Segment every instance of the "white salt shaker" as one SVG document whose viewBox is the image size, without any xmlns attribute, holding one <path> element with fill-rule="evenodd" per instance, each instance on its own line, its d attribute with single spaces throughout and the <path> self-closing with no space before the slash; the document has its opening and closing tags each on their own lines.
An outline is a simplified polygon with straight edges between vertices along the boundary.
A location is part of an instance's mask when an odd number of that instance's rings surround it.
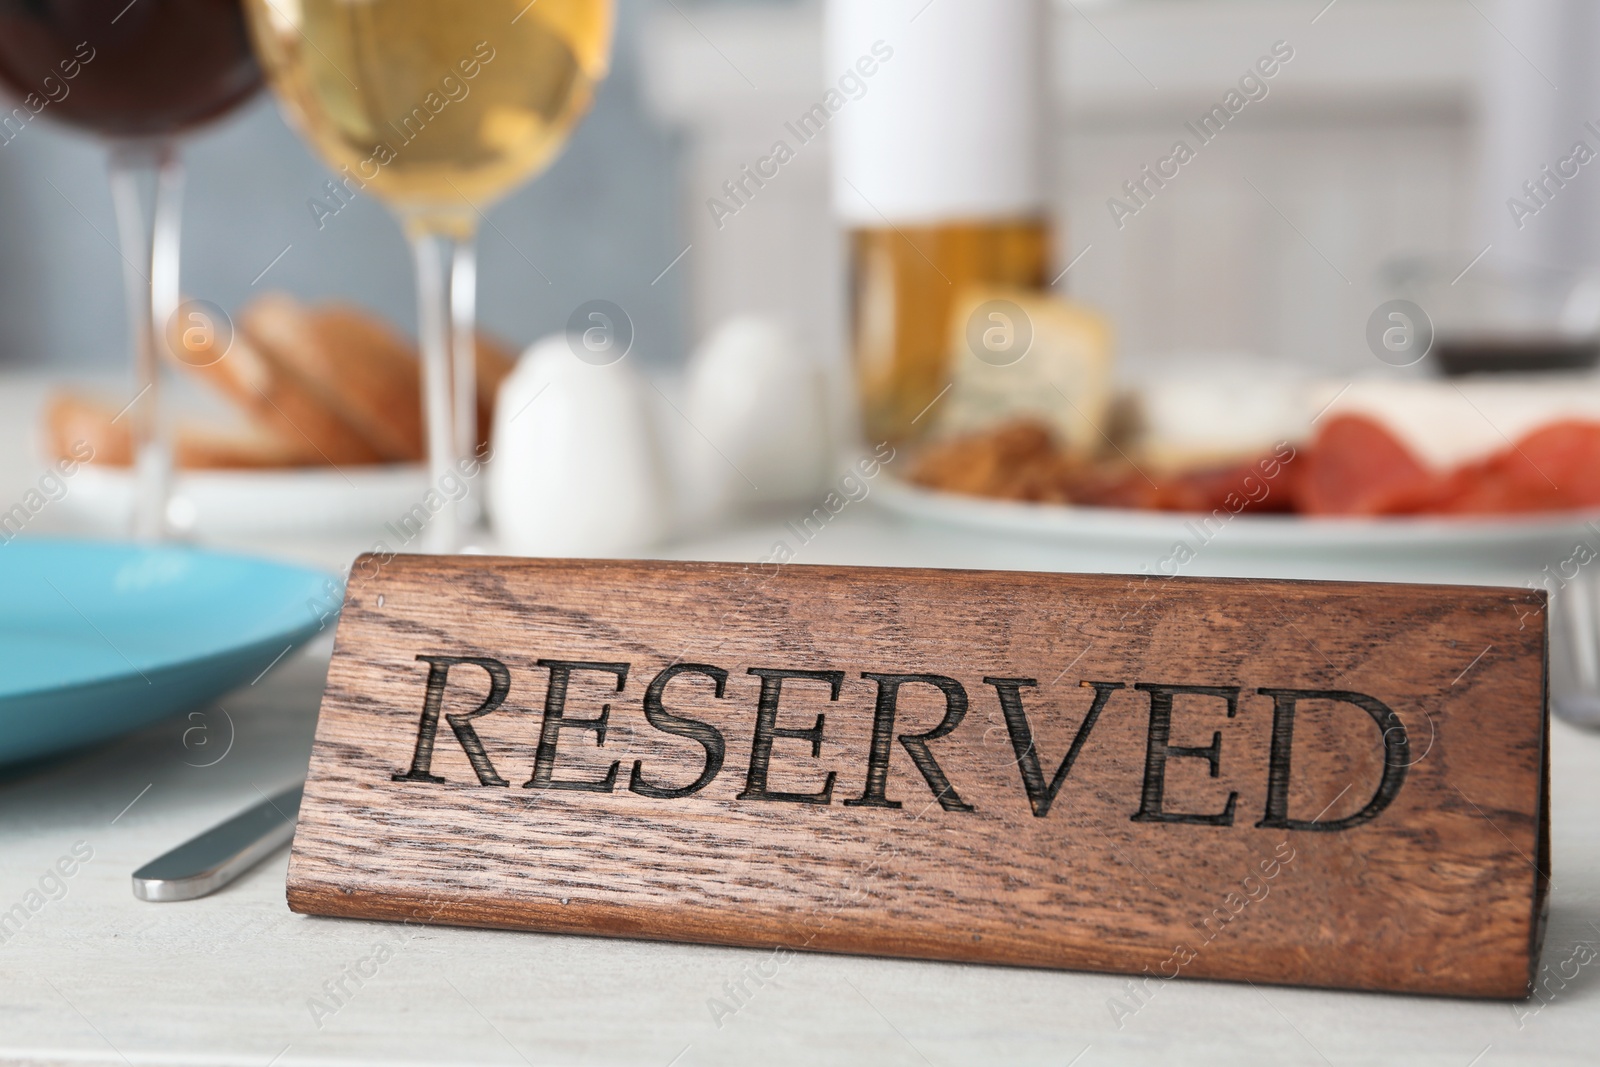
<svg viewBox="0 0 1600 1067">
<path fill-rule="evenodd" d="M 501 388 L 496 407 L 489 472 L 489 501 L 492 525 L 503 550 L 520 555 L 598 557 L 626 555 L 656 544 L 666 533 L 667 512 L 658 442 L 643 384 L 625 361 L 598 365 L 580 358 L 567 334 L 547 337 L 529 348 Z"/>
</svg>

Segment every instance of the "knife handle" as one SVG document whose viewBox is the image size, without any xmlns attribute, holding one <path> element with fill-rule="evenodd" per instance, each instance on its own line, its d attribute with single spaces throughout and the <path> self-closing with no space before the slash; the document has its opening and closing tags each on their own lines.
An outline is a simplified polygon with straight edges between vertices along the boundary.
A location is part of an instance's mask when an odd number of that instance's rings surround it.
<svg viewBox="0 0 1600 1067">
<path fill-rule="evenodd" d="M 236 879 L 293 838 L 304 785 L 300 784 L 273 796 L 197 836 L 139 868 L 132 875 L 133 894 L 141 900 L 156 902 L 187 900 L 206 896 Z"/>
</svg>

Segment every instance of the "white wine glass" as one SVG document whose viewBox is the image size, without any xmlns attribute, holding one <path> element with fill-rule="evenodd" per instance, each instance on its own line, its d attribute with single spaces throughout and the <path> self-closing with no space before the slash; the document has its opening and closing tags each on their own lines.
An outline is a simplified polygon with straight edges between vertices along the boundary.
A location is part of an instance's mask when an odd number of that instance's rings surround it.
<svg viewBox="0 0 1600 1067">
<path fill-rule="evenodd" d="M 608 71 L 615 0 L 245 0 L 253 35 L 267 77 L 293 123 L 351 191 L 370 191 L 396 212 L 415 258 L 430 483 L 436 488 L 477 447 L 474 333 L 476 264 L 473 244 L 483 209 L 548 166 L 591 104 L 595 87 Z M 426 527 L 423 547 L 436 553 L 456 550 L 473 503 L 458 502 Z"/>
</svg>

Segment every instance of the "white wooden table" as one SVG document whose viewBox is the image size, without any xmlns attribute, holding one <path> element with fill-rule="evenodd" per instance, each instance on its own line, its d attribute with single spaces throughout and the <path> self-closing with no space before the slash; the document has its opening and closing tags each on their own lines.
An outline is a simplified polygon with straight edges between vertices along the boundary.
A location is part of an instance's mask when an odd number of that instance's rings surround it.
<svg viewBox="0 0 1600 1067">
<path fill-rule="evenodd" d="M 719 1024 L 709 1002 L 735 1003 L 728 989 L 758 965 L 770 971 L 768 952 L 310 918 L 291 914 L 284 905 L 284 854 L 209 899 L 152 905 L 133 898 L 128 877 L 136 866 L 300 776 L 306 764 L 328 645 L 307 649 L 202 717 L 173 719 L 103 748 L 0 781 L 0 910 L 22 899 L 54 863 L 82 841 L 94 855 L 0 950 L 0 1062 L 275 1065 L 380 1063 L 607 1064 L 1013 1063 L 1090 1066 L 1121 1062 L 1493 1065 L 1519 1063 L 1593 1063 L 1600 1012 L 1600 960 L 1575 967 L 1600 940 L 1600 738 L 1557 722 L 1552 735 L 1555 881 L 1545 962 L 1572 975 L 1548 1005 L 1487 1003 L 1176 980 L 1118 1026 L 1107 1001 L 1127 997 L 1127 979 L 1098 975 L 803 954 L 794 957 Z M 1039 567 L 1045 549 L 1017 552 L 973 535 L 911 530 L 866 506 L 831 526 L 802 560 L 947 565 L 1012 560 Z M 673 549 L 672 555 L 755 558 L 769 549 L 777 524 Z M 341 548 L 325 543 L 301 551 L 336 556 Z"/>
<path fill-rule="evenodd" d="M 209 899 L 152 905 L 133 898 L 129 875 L 146 861 L 304 774 L 329 644 L 291 656 L 260 681 L 198 716 L 169 720 L 112 744 L 19 774 L 0 775 L 0 914 L 26 899 L 60 858 L 92 850 L 17 932 L 0 934 L 0 1063 L 276 1065 L 418 1063 L 695 1065 L 748 1063 L 1019 1064 L 1090 1067 L 1110 1063 L 1502 1065 L 1595 1062 L 1600 1008 L 1600 958 L 1576 967 L 1600 948 L 1600 737 L 1556 722 L 1552 739 L 1555 879 L 1544 962 L 1558 975 L 1550 1003 L 1490 1003 L 1175 980 L 1119 1026 L 1107 1002 L 1128 999 L 1127 979 L 1101 975 L 799 954 L 763 986 L 746 978 L 753 967 L 770 971 L 769 952 L 311 918 L 290 914 L 284 902 L 285 853 Z M 800 551 L 798 562 L 1089 570 L 1109 564 L 1055 547 L 899 523 L 867 502 L 850 508 Z M 22 456 L 39 390 L 0 380 L 0 491 L 26 484 L 33 475 Z M 675 557 L 759 560 L 785 532 L 775 520 L 665 550 Z M 334 567 L 364 545 L 360 537 L 258 545 Z M 720 1024 L 709 1002 L 736 1003 L 729 989 L 740 980 L 753 994 Z"/>
</svg>

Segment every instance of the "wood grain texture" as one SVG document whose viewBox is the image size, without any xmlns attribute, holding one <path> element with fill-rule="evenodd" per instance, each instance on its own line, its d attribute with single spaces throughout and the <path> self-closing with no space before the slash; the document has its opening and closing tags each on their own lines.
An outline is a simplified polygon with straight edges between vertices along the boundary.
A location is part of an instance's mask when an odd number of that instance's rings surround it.
<svg viewBox="0 0 1600 1067">
<path fill-rule="evenodd" d="M 1492 997 L 1523 997 L 1539 950 L 1549 866 L 1543 594 L 1513 589 L 690 563 L 363 556 L 352 568 L 287 880 L 291 908 L 318 914 L 1128 972 L 1148 986 L 1173 975 Z M 439 700 L 431 759 L 418 756 L 431 677 Z"/>
</svg>

